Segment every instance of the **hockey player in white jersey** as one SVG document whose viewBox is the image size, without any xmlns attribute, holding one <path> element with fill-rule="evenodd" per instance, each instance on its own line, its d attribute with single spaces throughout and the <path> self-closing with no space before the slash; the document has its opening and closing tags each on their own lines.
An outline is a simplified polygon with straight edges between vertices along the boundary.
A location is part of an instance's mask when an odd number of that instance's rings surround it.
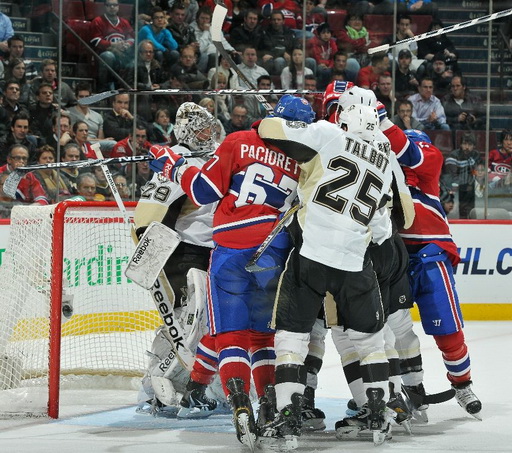
<svg viewBox="0 0 512 453">
<path fill-rule="evenodd" d="M 152 221 L 158 221 L 175 230 L 182 240 L 165 265 L 160 280 L 161 286 L 151 288 L 154 298 L 165 298 L 174 309 L 174 319 L 181 324 L 186 337 L 185 341 L 190 350 L 206 356 L 204 361 L 196 360 L 192 374 L 176 359 L 176 350 L 168 333 L 169 327 L 163 326 L 159 329 L 152 348 L 148 370 L 143 380 L 143 391 L 139 397 L 141 407 L 146 401 L 150 404 L 152 412 L 187 418 L 197 418 L 211 415 L 217 408 L 218 402 L 205 394 L 207 386 L 212 380 L 215 373 L 216 359 L 212 340 L 208 335 L 202 336 L 207 332 L 204 308 L 206 272 L 212 247 L 212 223 L 215 204 L 198 207 L 191 202 L 179 185 L 168 180 L 155 173 L 153 177 L 142 189 L 142 193 L 134 214 L 134 220 L 137 237 L 141 236 Z M 211 156 L 217 147 L 214 138 L 215 119 L 203 108 L 191 102 L 180 105 L 177 113 L 174 131 L 178 144 L 172 148 L 187 157 L 189 164 L 201 167 Z M 223 393 L 219 386 L 219 391 L 209 395 L 224 399 Z M 177 392 L 184 395 L 180 406 Z"/>
<path fill-rule="evenodd" d="M 408 254 L 402 240 L 397 233 L 397 228 L 412 224 L 414 217 L 414 206 L 401 169 L 396 159 L 392 159 L 394 177 L 393 188 L 393 250 L 384 250 L 389 244 L 371 247 L 370 251 L 381 289 L 381 293 L 387 305 L 386 349 L 390 366 L 390 382 L 394 385 L 389 404 L 397 413 L 396 421 L 410 431 L 409 412 L 413 412 L 415 416 L 423 421 L 427 421 L 425 410 L 428 406 L 414 403 L 407 398 L 407 409 L 400 391 L 401 379 L 407 390 L 407 395 L 411 392 L 425 394 L 422 382 L 423 372 L 419 339 L 413 330 L 412 318 L 409 310 L 413 304 L 407 271 L 408 263 Z M 378 108 L 380 121 L 382 117 L 374 91 L 347 84 L 334 82 L 332 87 L 327 89 L 324 103 L 330 106 L 329 121 L 339 124 L 342 111 L 357 103 Z M 357 360 L 346 334 L 342 329 L 334 327 L 332 331 L 334 341 L 341 356 L 346 377 L 355 399 L 349 401 L 347 414 L 351 416 L 357 414 L 365 397 Z M 374 141 L 389 145 L 388 138 L 379 130 L 375 136 Z M 388 326 L 393 331 L 394 337 L 387 332 Z"/>
<path fill-rule="evenodd" d="M 302 122 L 284 120 L 280 118 L 264 118 L 259 127 L 260 136 L 299 162 L 302 170 L 298 193 L 303 206 L 298 212 L 295 245 L 282 276 L 273 321 L 277 329 L 275 341 L 276 355 L 276 393 L 278 414 L 275 420 L 263 428 L 261 437 L 270 437 L 282 443 L 282 448 L 293 449 L 297 447 L 297 438 L 300 434 L 300 406 L 306 382 L 304 360 L 308 350 L 309 335 L 326 293 L 330 292 L 340 309 L 344 324 L 360 358 L 364 383 L 368 399 L 366 408 L 375 443 L 382 443 L 389 428 L 386 402 L 389 396 L 388 365 L 384 348 L 383 328 L 385 315 L 377 281 L 367 249 L 372 237 L 371 227 L 376 220 L 374 216 L 387 200 L 392 180 L 392 172 L 389 163 L 389 150 L 376 148 L 355 135 L 325 121 L 307 125 Z M 376 109 L 371 109 L 370 121 L 364 126 L 368 132 L 377 132 L 378 121 Z"/>
</svg>

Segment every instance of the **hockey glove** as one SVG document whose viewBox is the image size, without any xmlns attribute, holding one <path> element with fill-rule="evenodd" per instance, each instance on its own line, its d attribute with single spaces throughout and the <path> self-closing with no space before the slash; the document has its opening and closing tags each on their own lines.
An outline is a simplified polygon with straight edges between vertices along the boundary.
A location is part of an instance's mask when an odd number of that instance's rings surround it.
<svg viewBox="0 0 512 453">
<path fill-rule="evenodd" d="M 150 169 L 157 173 L 161 173 L 166 178 L 174 182 L 174 178 L 177 170 L 180 166 L 186 163 L 185 158 L 173 152 L 170 147 L 157 145 L 152 145 L 148 153 L 153 157 L 149 164 Z"/>
<path fill-rule="evenodd" d="M 385 119 L 387 118 L 387 111 L 385 106 L 382 102 L 378 101 L 377 102 L 377 110 L 379 119 L 379 123 L 380 123 Z"/>
</svg>

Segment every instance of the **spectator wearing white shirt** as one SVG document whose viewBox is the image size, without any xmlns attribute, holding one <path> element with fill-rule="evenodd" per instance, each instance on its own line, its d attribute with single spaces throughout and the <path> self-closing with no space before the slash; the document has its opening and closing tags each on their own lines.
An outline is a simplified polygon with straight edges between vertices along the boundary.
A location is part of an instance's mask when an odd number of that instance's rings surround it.
<svg viewBox="0 0 512 453">
<path fill-rule="evenodd" d="M 426 130 L 432 130 L 437 129 L 446 130 L 450 130 L 449 126 L 446 122 L 446 117 L 445 112 L 440 100 L 435 96 L 433 95 L 434 85 L 433 80 L 427 77 L 422 79 L 418 88 L 419 93 L 409 96 L 409 99 L 413 105 L 413 112 L 412 116 L 418 119 L 424 126 Z"/>
<path fill-rule="evenodd" d="M 257 65 L 257 53 L 256 48 L 251 46 L 247 46 L 243 51 L 242 56 L 242 63 L 237 66 L 244 74 L 255 87 L 256 87 L 258 78 L 263 75 L 269 75 L 268 71 L 262 67 Z M 239 80 L 240 88 L 244 89 L 248 89 L 250 88 L 243 80 Z"/>
<path fill-rule="evenodd" d="M 198 10 L 195 21 L 190 24 L 194 31 L 196 38 L 199 43 L 200 58 L 199 59 L 197 65 L 200 71 L 204 73 L 207 73 L 209 69 L 215 67 L 216 55 L 216 48 L 213 43 L 210 30 L 212 17 L 212 11 L 207 7 L 203 6 Z M 226 51 L 231 54 L 232 58 L 237 59 L 238 55 L 233 46 L 227 42 L 222 34 L 221 41 L 223 46 Z"/>
<path fill-rule="evenodd" d="M 297 89 L 302 90 L 304 85 L 304 77 L 307 75 L 313 75 L 313 71 L 309 68 L 305 67 L 303 72 L 304 53 L 301 48 L 295 48 L 292 52 L 290 64 L 282 70 L 280 77 L 282 89 Z"/>
</svg>

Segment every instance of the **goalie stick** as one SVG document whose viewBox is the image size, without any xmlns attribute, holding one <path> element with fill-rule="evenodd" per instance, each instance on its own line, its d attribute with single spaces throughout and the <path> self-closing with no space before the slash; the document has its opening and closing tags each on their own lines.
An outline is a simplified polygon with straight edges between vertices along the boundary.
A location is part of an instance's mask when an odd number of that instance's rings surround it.
<svg viewBox="0 0 512 453">
<path fill-rule="evenodd" d="M 425 404 L 429 405 L 442 403 L 451 400 L 455 395 L 455 390 L 451 389 L 441 392 L 433 394 L 422 395 L 413 391 L 409 388 L 402 386 L 402 390 L 406 395 L 417 407 L 421 406 Z"/>
<path fill-rule="evenodd" d="M 153 158 L 147 155 L 138 155 L 134 156 L 130 156 L 114 158 L 91 159 L 78 161 L 60 162 L 55 162 L 44 164 L 37 164 L 23 167 L 19 167 L 12 171 L 4 182 L 3 190 L 6 195 L 12 198 L 15 198 L 17 188 L 19 183 L 26 173 L 37 170 L 68 168 L 81 168 L 120 163 L 128 163 L 152 160 Z"/>
<path fill-rule="evenodd" d="M 512 14 L 512 8 L 467 21 L 452 25 L 436 30 L 430 31 L 425 33 L 388 44 L 381 45 L 367 50 L 369 55 L 380 52 L 385 52 L 392 48 L 402 44 L 423 40 L 432 37 L 452 32 L 464 28 L 501 18 Z"/>
<path fill-rule="evenodd" d="M 251 272 L 249 273 L 260 272 L 274 269 L 278 268 L 276 266 L 272 267 L 262 267 L 257 264 L 257 262 L 275 238 L 283 229 L 287 224 L 294 214 L 301 206 L 300 204 L 296 204 L 287 211 L 269 234 L 258 248 L 254 254 L 245 267 L 246 271 Z"/>
<path fill-rule="evenodd" d="M 226 95 L 255 95 L 274 94 L 278 95 L 291 94 L 299 94 L 322 93 L 307 90 L 287 89 L 281 89 L 259 90 L 254 87 L 251 89 L 231 89 L 209 90 L 201 90 L 167 89 L 148 90 L 142 89 L 118 89 L 102 92 L 78 99 L 78 103 L 82 105 L 91 105 L 119 94 L 140 95 L 201 95 L 205 96 Z"/>
</svg>

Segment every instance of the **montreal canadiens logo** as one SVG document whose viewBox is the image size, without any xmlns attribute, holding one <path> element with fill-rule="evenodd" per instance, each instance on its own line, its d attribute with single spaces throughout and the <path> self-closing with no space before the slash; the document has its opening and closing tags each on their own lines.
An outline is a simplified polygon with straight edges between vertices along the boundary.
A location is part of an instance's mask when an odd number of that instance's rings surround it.
<svg viewBox="0 0 512 453">
<path fill-rule="evenodd" d="M 501 163 L 497 163 L 494 167 L 495 172 L 500 173 L 508 173 L 512 170 L 511 169 L 510 165 Z"/>
</svg>

